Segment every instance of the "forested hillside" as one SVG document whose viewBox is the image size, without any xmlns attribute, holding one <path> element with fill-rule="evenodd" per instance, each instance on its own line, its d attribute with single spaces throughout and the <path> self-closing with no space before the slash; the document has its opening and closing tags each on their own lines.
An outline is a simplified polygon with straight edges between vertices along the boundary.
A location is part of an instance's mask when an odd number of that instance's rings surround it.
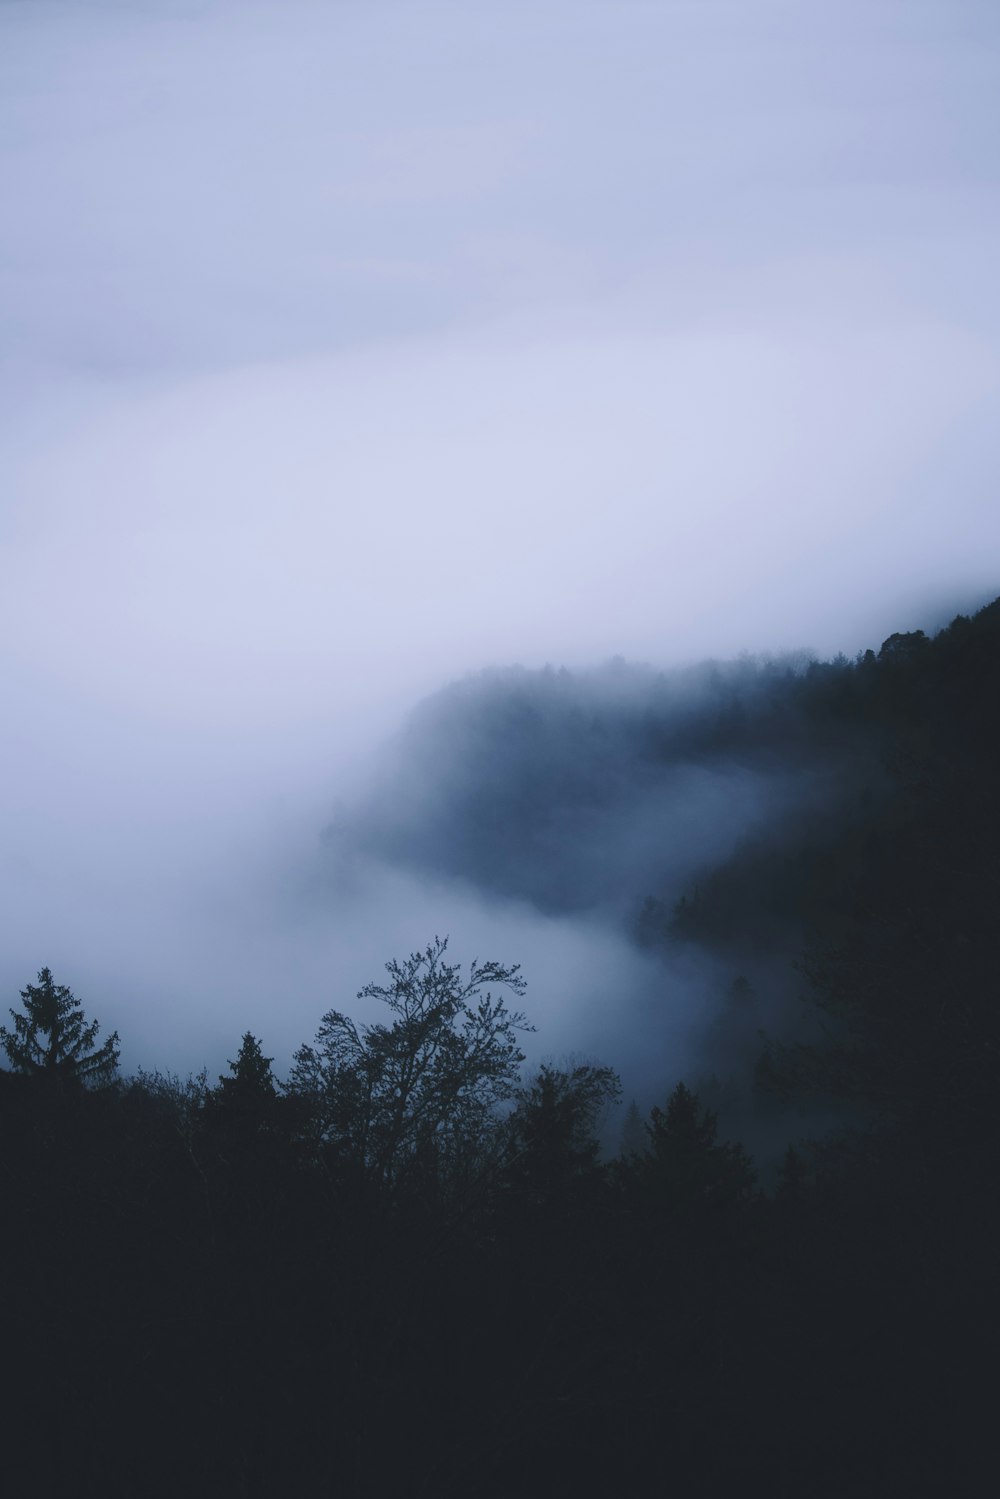
<svg viewBox="0 0 1000 1499">
<path fill-rule="evenodd" d="M 745 1086 L 759 1055 L 762 1026 L 778 1041 L 794 1040 L 816 1028 L 799 1004 L 805 990 L 834 986 L 844 947 L 893 973 L 892 988 L 922 993 L 959 977 L 970 993 L 983 990 L 982 965 L 991 962 L 998 822 L 995 766 L 1000 762 L 1000 601 L 928 638 L 922 631 L 895 634 L 854 660 L 744 659 L 664 674 L 618 662 L 590 673 L 498 671 L 457 683 L 423 704 L 403 732 L 368 807 L 342 817 L 328 835 L 331 849 L 359 845 L 397 863 L 466 880 L 494 896 L 525 899 L 543 910 L 614 923 L 647 951 L 706 953 L 727 977 L 725 998 L 705 987 L 680 999 L 703 1013 L 703 1074 Z M 663 1004 L 678 1000 L 666 982 Z"/>
<path fill-rule="evenodd" d="M 961 781 L 980 775 L 996 744 L 999 602 L 929 638 L 920 631 L 894 635 L 854 661 L 748 657 L 664 674 L 618 662 L 591 672 L 498 670 L 457 683 L 423 704 L 412 717 L 369 807 L 341 818 L 330 841 L 353 836 L 393 858 L 461 877 L 553 910 L 614 908 L 635 916 L 650 897 L 664 906 L 658 929 L 646 908 L 641 936 L 648 941 L 683 936 L 732 944 L 776 944 L 843 905 L 833 848 L 850 868 L 849 835 L 861 835 L 914 785 L 948 766 Z M 675 890 L 670 876 L 696 869 L 694 888 Z M 803 885 L 800 864 L 808 861 L 811 873 Z"/>
<path fill-rule="evenodd" d="M 733 990 L 706 1043 L 721 1073 L 699 1090 L 664 1063 L 656 1105 L 627 1111 L 613 1148 L 602 1147 L 622 1083 L 601 1057 L 523 1069 L 532 1003 L 513 955 L 463 966 L 442 939 L 395 961 L 357 997 L 382 1007 L 375 1023 L 328 1009 L 280 1079 L 261 1039 L 247 1031 L 223 1077 L 119 1076 L 117 1036 L 102 1040 L 89 1006 L 44 968 L 13 1005 L 0 1081 L 0 1181 L 9 1432 L 3 1470 L 16 1494 L 110 1495 L 572 1496 L 639 1492 L 829 1498 L 976 1494 L 992 1448 L 1000 1137 L 997 913 L 1000 908 L 1000 602 L 936 635 L 898 634 L 854 662 L 744 662 L 665 677 L 616 665 L 593 675 L 502 673 L 452 688 L 420 710 L 374 805 L 342 820 L 332 836 L 554 908 L 620 923 L 665 961 L 678 944 L 701 946 L 732 966 Z M 775 1138 L 795 1139 L 777 1170 L 761 1170 L 717 1098 L 729 1069 L 748 1119 L 778 1121 Z M 762 1039 L 746 968 L 794 963 L 799 1000 Z"/>
</svg>

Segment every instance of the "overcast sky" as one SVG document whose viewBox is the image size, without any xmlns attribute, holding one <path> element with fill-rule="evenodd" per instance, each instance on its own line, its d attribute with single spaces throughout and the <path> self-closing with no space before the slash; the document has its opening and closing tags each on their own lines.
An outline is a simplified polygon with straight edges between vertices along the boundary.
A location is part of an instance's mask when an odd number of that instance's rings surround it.
<svg viewBox="0 0 1000 1499">
<path fill-rule="evenodd" d="M 48 962 L 121 1025 L 193 984 L 220 1037 L 266 1016 L 281 972 L 318 991 L 344 933 L 264 942 L 269 895 L 237 896 L 232 871 L 253 869 L 268 890 L 291 869 L 356 761 L 416 697 L 457 673 L 492 663 L 582 663 L 619 653 L 664 663 L 745 649 L 857 650 L 894 629 L 934 623 L 1000 589 L 1000 191 L 1000 9 L 993 0 L 697 0 L 203 2 L 0 0 L 0 659 L 6 769 L 0 784 L 5 993 Z M 433 913 L 390 914 L 345 967 L 352 988 Z M 239 935 L 250 919 L 262 948 L 249 964 Z"/>
</svg>

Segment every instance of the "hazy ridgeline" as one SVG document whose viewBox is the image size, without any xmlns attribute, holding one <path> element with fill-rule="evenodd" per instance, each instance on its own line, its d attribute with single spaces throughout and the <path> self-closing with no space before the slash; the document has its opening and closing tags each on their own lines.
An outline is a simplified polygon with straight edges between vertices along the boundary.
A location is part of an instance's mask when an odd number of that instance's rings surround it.
<svg viewBox="0 0 1000 1499">
<path fill-rule="evenodd" d="M 507 669 L 467 676 L 421 702 L 343 800 L 313 853 L 301 832 L 288 841 L 250 911 L 243 899 L 247 870 L 233 874 L 233 908 L 218 907 L 219 950 L 212 951 L 212 917 L 201 912 L 202 934 L 180 927 L 180 953 L 208 959 L 190 992 L 176 971 L 168 1001 L 174 1029 L 160 1054 L 146 1039 L 138 1060 L 170 1070 L 193 1047 L 182 1021 L 208 983 L 217 1003 L 212 1023 L 221 1040 L 203 1059 L 218 1066 L 246 1024 L 275 1052 L 279 1075 L 330 1002 L 342 1007 L 390 953 L 417 949 L 434 932 L 449 933 L 459 958 L 489 951 L 519 963 L 528 983 L 529 1059 L 588 1056 L 614 1068 L 645 1112 L 679 1079 L 698 1086 L 729 1128 L 767 1157 L 803 1128 L 803 1119 L 762 1119 L 752 1093 L 764 1037 L 774 1046 L 812 1038 L 816 1023 L 804 960 L 853 931 L 866 869 L 892 868 L 892 836 L 913 808 L 912 779 L 973 759 L 970 786 L 985 785 L 980 715 L 994 671 L 987 649 L 997 614 L 995 605 L 928 640 L 921 631 L 889 637 L 878 650 L 823 663 L 803 653 L 715 662 L 665 672 L 616 660 L 588 671 Z M 247 1001 L 226 1035 L 221 1026 L 244 986 Z M 112 1004 L 109 1017 L 122 1033 L 130 1065 L 127 1017 Z M 132 968 L 142 959 L 133 936 L 121 937 Z M 621 1120 L 610 1119 L 605 1144 L 614 1149 Z M 295 949 L 299 969 L 274 977 Z M 361 996 L 359 1020 L 375 1018 Z"/>
<path fill-rule="evenodd" d="M 624 959 L 607 991 L 553 1018 L 559 1046 L 596 1051 L 623 1073 L 626 1085 L 648 1108 L 668 1081 L 684 1077 L 713 1092 L 729 1124 L 768 1142 L 751 1116 L 750 1085 L 765 1030 L 775 1042 L 805 1036 L 812 1023 L 802 1004 L 808 987 L 798 967 L 808 943 L 834 940 L 849 908 L 858 865 L 904 798 L 904 765 L 936 742 L 936 754 L 966 753 L 959 725 L 986 683 L 962 683 L 966 627 L 959 622 L 930 647 L 922 632 L 890 637 L 876 652 L 822 663 L 804 654 L 739 660 L 665 672 L 616 661 L 588 672 L 493 670 L 454 684 L 420 704 L 383 757 L 366 798 L 340 813 L 325 836 L 331 879 L 349 885 L 355 864 L 370 861 L 460 889 L 470 886 L 497 909 L 528 910 L 618 949 Z M 986 635 L 992 613 L 978 616 L 977 639 Z"/>
<path fill-rule="evenodd" d="M 166 903 L 143 951 L 143 923 L 133 924 L 126 892 L 116 987 L 100 1007 L 124 1037 L 126 1067 L 221 1066 L 245 1026 L 262 1036 L 280 1074 L 330 1002 L 344 1008 L 390 953 L 415 949 L 435 932 L 451 934 L 453 953 L 466 959 L 487 951 L 519 963 L 528 982 L 529 1060 L 582 1055 L 612 1066 L 645 1111 L 680 1079 L 699 1085 L 729 1126 L 765 1154 L 782 1145 L 802 1121 L 775 1131 L 755 1116 L 751 1083 L 765 1033 L 775 1044 L 808 1038 L 815 1024 L 801 963 L 809 947 L 836 941 L 856 902 L 858 879 L 910 797 L 907 777 L 928 753 L 958 762 L 976 751 L 976 704 L 988 695 L 990 663 L 978 660 L 995 618 L 994 607 L 926 642 L 921 632 L 891 637 L 877 650 L 824 663 L 803 652 L 662 670 L 616 660 L 589 670 L 509 668 L 470 675 L 423 700 L 345 793 L 325 832 L 305 822 L 317 803 L 292 807 L 291 832 L 244 862 L 200 871 L 182 910 Z M 94 938 L 72 938 L 87 961 L 77 987 L 94 996 Z M 147 1001 L 141 1009 L 114 1002 L 131 985 Z M 84 917 L 93 898 L 84 883 L 78 904 Z M 621 1123 L 611 1120 L 606 1144 L 614 1146 Z M 358 1018 L 374 1018 L 363 1000 Z"/>
</svg>

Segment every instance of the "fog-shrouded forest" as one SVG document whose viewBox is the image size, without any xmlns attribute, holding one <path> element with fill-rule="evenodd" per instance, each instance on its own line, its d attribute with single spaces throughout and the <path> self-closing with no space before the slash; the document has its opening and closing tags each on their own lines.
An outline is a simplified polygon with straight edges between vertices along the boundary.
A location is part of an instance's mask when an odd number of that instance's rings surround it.
<svg viewBox="0 0 1000 1499">
<path fill-rule="evenodd" d="M 0 1499 L 920 1499 L 978 1499 L 996 1485 L 1000 854 L 1000 3 L 985 0 L 0 0 L 0 1371 Z"/>
<path fill-rule="evenodd" d="M 938 631 L 902 630 L 854 658 L 750 657 L 663 672 L 617 660 L 595 670 L 498 670 L 464 678 L 420 703 L 323 834 L 315 881 L 333 895 L 379 868 L 467 890 L 540 921 L 572 922 L 627 960 L 600 1008 L 547 1025 L 543 988 L 518 951 L 470 954 L 459 930 L 392 954 L 356 997 L 319 995 L 312 1026 L 283 1067 L 261 1027 L 235 1029 L 222 1073 L 122 1066 L 124 1036 L 103 1027 L 101 997 L 44 966 L 26 980 L 0 1036 L 0 1172 L 8 1433 L 2 1466 L 12 1494 L 575 1496 L 632 1492 L 814 1496 L 978 1493 L 990 1459 L 997 1324 L 1000 826 L 1000 599 Z"/>
</svg>

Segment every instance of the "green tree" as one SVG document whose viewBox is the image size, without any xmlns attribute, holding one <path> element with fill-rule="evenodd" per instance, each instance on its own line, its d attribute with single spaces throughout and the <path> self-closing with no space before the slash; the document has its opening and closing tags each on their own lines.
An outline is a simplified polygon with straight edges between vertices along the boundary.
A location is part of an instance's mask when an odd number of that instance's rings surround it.
<svg viewBox="0 0 1000 1499">
<path fill-rule="evenodd" d="M 98 1021 L 87 1022 L 80 1002 L 67 986 L 56 984 L 49 968 L 43 968 L 38 975 L 38 983 L 22 989 L 23 1013 L 10 1009 L 15 1028 L 0 1027 L 0 1040 L 14 1069 L 20 1073 L 44 1077 L 59 1083 L 77 1083 L 92 1087 L 104 1086 L 112 1082 L 118 1067 L 120 1049 L 117 1031 L 113 1032 L 99 1047 L 96 1043 L 100 1028 Z"/>
<path fill-rule="evenodd" d="M 504 986 L 520 996 L 526 987 L 518 968 L 474 960 L 467 975 L 446 960 L 447 939 L 437 938 L 424 950 L 386 964 L 388 983 L 365 985 L 357 998 L 382 1000 L 393 1015 L 392 1023 L 361 1026 L 336 1009 L 323 1015 L 314 1043 L 296 1052 L 289 1087 L 309 1111 L 315 1135 L 380 1183 L 394 1183 L 417 1165 L 432 1166 L 467 1155 L 496 1126 L 496 1106 L 514 1095 L 522 1056 L 516 1032 L 531 1029 L 522 1013 L 508 1010 L 502 996 L 494 996 L 491 986 Z"/>
</svg>

